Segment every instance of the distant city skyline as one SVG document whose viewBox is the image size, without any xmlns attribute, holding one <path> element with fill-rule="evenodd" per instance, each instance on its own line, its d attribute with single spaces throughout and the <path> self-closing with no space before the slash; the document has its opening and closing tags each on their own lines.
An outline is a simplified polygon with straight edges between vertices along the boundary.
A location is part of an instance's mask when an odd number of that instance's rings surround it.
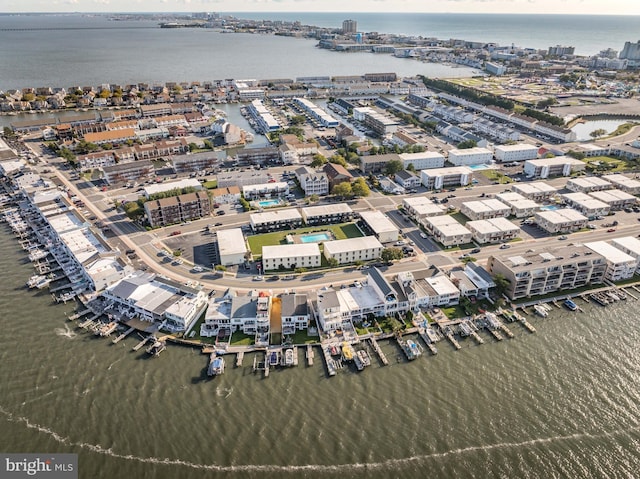
<svg viewBox="0 0 640 479">
<path fill-rule="evenodd" d="M 632 2 L 628 0 L 609 0 L 605 2 L 601 0 L 436 0 L 352 0 L 348 2 L 341 0 L 0 0 L 0 13 L 39 12 L 61 13 L 72 12 L 231 12 L 341 12 L 355 14 L 359 11 L 364 12 L 474 13 L 573 14 L 602 15 L 640 15 L 640 2 Z"/>
</svg>

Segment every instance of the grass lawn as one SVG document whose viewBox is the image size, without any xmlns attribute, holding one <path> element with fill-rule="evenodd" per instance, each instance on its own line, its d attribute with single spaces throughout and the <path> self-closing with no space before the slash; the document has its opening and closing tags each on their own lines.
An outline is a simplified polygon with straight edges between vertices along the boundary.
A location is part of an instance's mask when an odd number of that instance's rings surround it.
<svg viewBox="0 0 640 479">
<path fill-rule="evenodd" d="M 496 181 L 500 184 L 505 184 L 513 182 L 511 178 L 506 176 L 500 172 L 495 170 L 490 169 L 486 170 L 482 170 L 479 172 L 490 180 Z"/>
<path fill-rule="evenodd" d="M 465 215 L 458 211 L 458 212 L 450 214 L 448 215 L 450 216 L 463 225 L 465 225 L 469 220 Z"/>
<path fill-rule="evenodd" d="M 285 239 L 288 234 L 300 234 L 323 231 L 331 231 L 336 240 L 358 237 L 362 236 L 361 232 L 354 223 L 345 223 L 337 225 L 319 225 L 293 230 L 281 231 L 249 236 L 247 240 L 252 253 L 256 257 L 261 256 L 263 246 L 287 244 Z"/>
<path fill-rule="evenodd" d="M 207 181 L 202 184 L 204 188 L 209 189 L 213 189 L 217 188 L 217 180 L 210 180 L 212 181 Z"/>
<path fill-rule="evenodd" d="M 254 344 L 255 339 L 255 335 L 247 335 L 239 331 L 237 331 L 232 334 L 230 345 L 235 346 L 246 346 Z"/>
<path fill-rule="evenodd" d="M 314 343 L 318 342 L 318 336 L 309 336 L 306 329 L 301 331 L 297 330 L 294 335 L 287 335 L 287 337 L 291 339 L 292 344 L 301 344 Z"/>
<path fill-rule="evenodd" d="M 591 157 L 584 160 L 587 165 L 592 165 L 590 166 L 598 171 L 598 164 L 606 164 L 607 168 L 605 172 L 612 173 L 622 172 L 635 167 L 635 163 L 631 163 L 624 160 L 606 156 L 599 156 L 595 157 Z"/>
</svg>

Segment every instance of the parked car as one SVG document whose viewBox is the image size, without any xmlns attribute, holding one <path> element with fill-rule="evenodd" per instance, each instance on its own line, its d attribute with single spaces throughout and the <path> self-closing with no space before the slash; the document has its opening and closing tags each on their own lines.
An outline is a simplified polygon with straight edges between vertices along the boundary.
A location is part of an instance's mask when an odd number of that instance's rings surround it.
<svg viewBox="0 0 640 479">
<path fill-rule="evenodd" d="M 563 235 L 559 237 L 559 240 L 566 240 L 569 238 L 565 235 Z"/>
<path fill-rule="evenodd" d="M 481 249 L 479 248 L 475 248 L 470 251 L 471 255 L 472 254 L 480 253 L 481 251 Z"/>
<path fill-rule="evenodd" d="M 611 228 L 607 229 L 607 232 L 614 232 L 617 230 L 614 228 Z"/>
<path fill-rule="evenodd" d="M 429 236 L 426 233 L 422 232 L 421 231 L 420 236 L 421 238 L 425 239 Z"/>
<path fill-rule="evenodd" d="M 511 247 L 511 245 L 507 244 L 502 244 L 500 247 L 500 249 L 507 249 Z"/>
<path fill-rule="evenodd" d="M 170 236 L 176 236 L 181 234 L 181 231 L 180 230 L 176 230 L 172 232 L 171 231 Z"/>
</svg>

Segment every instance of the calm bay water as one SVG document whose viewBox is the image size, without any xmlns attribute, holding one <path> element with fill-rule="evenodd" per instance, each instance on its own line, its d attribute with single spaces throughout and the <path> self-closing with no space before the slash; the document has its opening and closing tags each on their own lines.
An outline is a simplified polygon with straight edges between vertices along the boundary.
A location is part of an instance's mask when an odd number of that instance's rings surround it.
<svg viewBox="0 0 640 479">
<path fill-rule="evenodd" d="M 133 352 L 134 338 L 116 345 L 75 329 L 64 317 L 73 307 L 53 304 L 48 294 L 28 291 L 22 286 L 33 270 L 4 224 L 0 227 L 0 267 L 5 273 L 0 288 L 3 333 L 0 337 L 0 373 L 4 381 L 0 394 L 0 451 L 79 452 L 81 477 L 228 478 L 438 477 L 573 478 L 633 477 L 640 464 L 639 384 L 640 364 L 637 301 L 603 308 L 583 304 L 586 314 L 555 310 L 550 319 L 531 319 L 539 331 L 531 335 L 518 325 L 510 326 L 517 337 L 497 343 L 485 335 L 486 345 L 477 346 L 463 339 L 463 350 L 455 352 L 446 342 L 439 345 L 440 354 L 408 363 L 400 359 L 397 347 L 385 341 L 382 345 L 392 364 L 383 368 L 377 363 L 362 373 L 344 371 L 329 380 L 319 359 L 313 367 L 306 367 L 301 353 L 299 367 L 272 373 L 267 380 L 251 373 L 252 356 L 246 356 L 243 369 L 230 366 L 224 376 L 208 381 L 205 372 L 207 357 L 187 348 L 172 346 L 158 358 L 147 359 L 144 352 Z"/>
</svg>

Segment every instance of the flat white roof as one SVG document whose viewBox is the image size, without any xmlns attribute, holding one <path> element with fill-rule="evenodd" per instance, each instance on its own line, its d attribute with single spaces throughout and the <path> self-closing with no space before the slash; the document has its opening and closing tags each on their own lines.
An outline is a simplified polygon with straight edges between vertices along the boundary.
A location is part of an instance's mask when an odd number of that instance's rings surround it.
<svg viewBox="0 0 640 479">
<path fill-rule="evenodd" d="M 595 242 L 584 243 L 584 246 L 603 256 L 608 261 L 617 264 L 632 262 L 637 262 L 636 259 L 612 245 L 603 241 L 597 241 Z"/>
<path fill-rule="evenodd" d="M 629 236 L 625 236 L 627 237 L 616 238 L 612 240 L 613 244 L 621 247 L 626 249 L 630 251 L 635 255 L 640 256 L 640 241 L 637 237 Z"/>
<path fill-rule="evenodd" d="M 609 205 L 585 193 L 579 192 L 574 193 L 570 193 L 561 195 L 568 200 L 582 207 L 589 209 L 597 209 L 608 208 Z"/>
<path fill-rule="evenodd" d="M 454 295 L 459 292 L 458 288 L 455 285 L 451 280 L 444 275 L 436 275 L 436 276 L 425 278 L 425 282 L 429 284 L 439 296 L 450 295 Z"/>
<path fill-rule="evenodd" d="M 302 215 L 305 217 L 324 216 L 335 214 L 344 214 L 353 212 L 350 206 L 344 203 L 335 203 L 337 204 L 321 205 L 313 206 L 301 208 Z"/>
<path fill-rule="evenodd" d="M 453 155 L 454 156 L 461 157 L 479 155 L 488 155 L 493 156 L 492 152 L 486 148 L 476 147 L 465 149 L 460 149 L 454 148 L 449 151 L 449 156 Z"/>
<path fill-rule="evenodd" d="M 319 244 L 315 243 L 300 243 L 302 244 L 280 245 L 275 245 L 263 246 L 262 251 L 262 259 L 268 259 L 293 258 L 319 256 L 320 254 Z"/>
<path fill-rule="evenodd" d="M 285 182 L 271 182 L 273 183 L 264 182 L 266 183 L 247 185 L 243 185 L 242 188 L 243 193 L 248 193 L 263 190 L 267 191 L 276 190 L 284 190 L 288 189 L 288 184 Z"/>
<path fill-rule="evenodd" d="M 423 151 L 425 152 L 411 153 L 401 153 L 399 156 L 405 161 L 425 159 L 444 159 L 444 155 L 433 151 Z"/>
<path fill-rule="evenodd" d="M 507 193 L 503 193 L 496 195 L 498 199 L 502 201 L 506 204 L 517 209 L 534 209 L 540 207 L 538 203 L 523 196 L 519 193 L 513 192 L 509 192 Z"/>
<path fill-rule="evenodd" d="M 558 190 L 545 182 L 539 181 L 540 182 L 524 183 L 519 183 L 512 186 L 514 190 L 518 190 L 526 194 L 543 193 L 553 193 Z"/>
<path fill-rule="evenodd" d="M 474 230 L 481 234 L 487 234 L 505 232 L 520 231 L 519 227 L 505 218 L 501 217 L 492 219 L 471 221 L 466 223 L 466 227 L 471 230 Z"/>
<path fill-rule="evenodd" d="M 382 233 L 391 232 L 397 232 L 398 228 L 380 211 L 361 211 L 360 214 L 362 218 L 369 226 L 374 232 L 378 234 Z"/>
<path fill-rule="evenodd" d="M 475 213 L 479 213 L 497 211 L 507 211 L 511 208 L 497 199 L 487 199 L 485 200 L 481 200 L 468 202 L 464 202 L 463 206 Z"/>
<path fill-rule="evenodd" d="M 301 220 L 302 218 L 298 210 L 294 208 L 289 209 L 277 210 L 271 211 L 267 211 L 260 213 L 255 213 L 250 215 L 250 221 L 254 224 L 261 224 L 265 223 L 285 221 L 290 220 Z"/>
<path fill-rule="evenodd" d="M 325 253 L 334 255 L 335 254 L 363 250 L 368 249 L 383 248 L 383 246 L 375 236 L 363 236 L 365 237 L 351 238 L 341 240 L 329 241 L 323 243 Z"/>
<path fill-rule="evenodd" d="M 181 180 L 163 183 L 152 184 L 144 187 L 144 192 L 147 197 L 151 196 L 151 195 L 168 191 L 175 189 L 180 189 L 192 187 L 198 189 L 198 190 L 202 189 L 202 184 L 196 179 L 187 178 Z"/>
<path fill-rule="evenodd" d="M 604 190 L 600 191 L 590 192 L 589 195 L 601 201 L 606 203 L 611 202 L 636 200 L 635 196 L 620 190 L 614 189 L 609 190 Z"/>
<path fill-rule="evenodd" d="M 640 188 L 640 181 L 633 179 L 621 174 L 611 174 L 613 175 L 608 175 L 601 177 L 604 179 L 612 183 L 623 185 L 630 188 Z"/>
<path fill-rule="evenodd" d="M 513 145 L 500 145 L 495 147 L 496 151 L 508 152 L 517 151 L 530 151 L 534 150 L 537 151 L 538 147 L 528 144 L 515 144 Z"/>
<path fill-rule="evenodd" d="M 526 160 L 526 163 L 532 164 L 539 167 L 548 166 L 565 165 L 563 164 L 580 165 L 585 166 L 584 162 L 570 157 L 562 156 L 557 157 Z"/>
<path fill-rule="evenodd" d="M 464 226 L 452 217 L 448 215 L 443 215 L 441 216 L 429 217 L 425 219 L 426 222 L 431 224 L 433 228 L 438 230 L 447 236 L 458 235 L 462 235 L 471 234 L 471 232 Z"/>
<path fill-rule="evenodd" d="M 579 177 L 577 178 L 573 178 L 568 181 L 568 184 L 571 183 L 577 186 L 582 187 L 601 186 L 610 187 L 611 183 L 599 177 Z"/>
<path fill-rule="evenodd" d="M 563 208 L 565 209 L 553 210 L 548 210 L 538 211 L 535 215 L 542 218 L 551 223 L 561 224 L 570 221 L 570 222 L 588 220 L 588 218 L 583 215 L 579 212 L 571 208 Z"/>
<path fill-rule="evenodd" d="M 244 237 L 241 228 L 232 228 L 234 229 L 218 230 L 217 233 L 217 238 L 219 251 L 221 256 L 235 255 L 238 254 L 245 254 L 247 250 Z"/>
<path fill-rule="evenodd" d="M 421 174 L 426 176 L 433 177 L 441 176 L 462 175 L 472 174 L 473 170 L 465 166 L 458 166 L 454 167 L 437 168 L 421 170 Z"/>
<path fill-rule="evenodd" d="M 59 235 L 65 232 L 78 229 L 84 224 L 74 213 L 70 211 L 65 211 L 67 212 L 53 216 L 48 217 L 48 221 L 52 227 Z"/>
</svg>

